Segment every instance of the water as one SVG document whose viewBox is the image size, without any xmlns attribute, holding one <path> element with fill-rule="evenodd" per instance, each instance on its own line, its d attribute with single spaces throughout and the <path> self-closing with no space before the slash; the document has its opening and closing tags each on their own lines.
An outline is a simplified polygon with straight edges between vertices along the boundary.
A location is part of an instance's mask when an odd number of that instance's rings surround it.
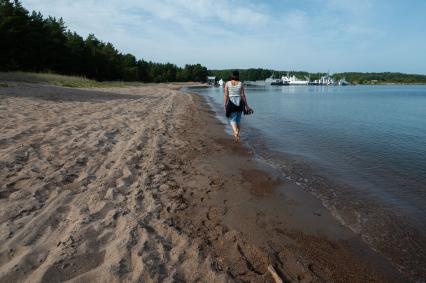
<svg viewBox="0 0 426 283">
<path fill-rule="evenodd" d="M 243 118 L 243 133 L 248 144 L 261 156 L 278 165 L 291 156 L 307 163 L 314 176 L 325 176 L 329 185 L 320 187 L 313 182 L 308 189 L 320 198 L 339 220 L 361 235 L 370 244 L 377 250 L 386 249 L 383 253 L 405 268 L 409 261 L 415 260 L 417 264 L 425 265 L 426 215 L 426 85 L 409 86 L 387 85 L 383 86 L 296 86 L 246 87 L 249 104 L 255 111 L 254 115 Z M 220 117 L 223 113 L 223 89 L 219 88 L 198 89 L 198 92 L 206 96 Z M 400 245 L 392 251 L 391 243 Z M 410 271 L 422 274 L 424 270 Z M 407 239 L 407 230 L 411 236 Z M 400 259 L 394 259 L 396 253 Z M 415 255 L 402 254 L 410 252 Z"/>
</svg>

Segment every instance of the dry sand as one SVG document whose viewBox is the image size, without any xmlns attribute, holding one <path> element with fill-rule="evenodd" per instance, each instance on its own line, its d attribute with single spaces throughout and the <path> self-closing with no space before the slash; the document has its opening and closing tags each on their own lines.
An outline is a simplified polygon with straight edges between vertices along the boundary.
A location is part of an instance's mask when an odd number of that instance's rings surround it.
<svg viewBox="0 0 426 283">
<path fill-rule="evenodd" d="M 236 144 L 225 134 L 223 125 L 215 119 L 214 114 L 199 96 L 179 91 L 178 86 L 162 85 L 109 89 L 77 89 L 36 84 L 8 83 L 8 87 L 0 87 L 0 282 L 56 282 L 60 281 L 93 282 L 273 282 L 268 266 L 272 267 L 284 282 L 403 282 L 404 278 L 380 256 L 371 251 L 353 234 L 337 223 L 315 198 L 299 189 L 295 183 L 282 179 L 273 169 L 256 161 L 248 150 Z"/>
</svg>

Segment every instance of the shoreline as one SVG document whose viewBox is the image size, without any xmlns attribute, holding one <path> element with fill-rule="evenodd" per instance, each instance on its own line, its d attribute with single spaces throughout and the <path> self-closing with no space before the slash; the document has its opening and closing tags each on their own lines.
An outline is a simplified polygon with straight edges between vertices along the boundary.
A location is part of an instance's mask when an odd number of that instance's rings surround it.
<svg viewBox="0 0 426 283">
<path fill-rule="evenodd" d="M 296 182 L 300 190 L 307 192 L 319 199 L 336 220 L 361 238 L 365 244 L 385 258 L 397 269 L 410 276 L 414 280 L 423 280 L 426 275 L 424 266 L 425 234 L 418 224 L 406 216 L 403 210 L 399 210 L 386 205 L 378 199 L 369 198 L 360 194 L 355 185 L 328 172 L 319 165 L 302 156 L 286 153 L 279 149 L 275 151 L 267 147 L 272 143 L 262 138 L 261 129 L 255 128 L 255 124 L 248 122 L 244 127 L 242 139 L 247 146 L 255 152 L 256 158 L 273 166 L 285 177 Z M 217 96 L 217 92 L 205 92 L 204 94 L 210 106 L 220 114 L 219 100 L 213 99 L 213 94 Z"/>
<path fill-rule="evenodd" d="M 153 85 L 138 87 L 98 89 L 79 89 L 27 84 L 18 84 L 1 90 L 0 115 L 4 120 L 0 146 L 1 162 L 0 220 L 0 281 L 32 280 L 50 282 L 66 280 L 79 281 L 153 281 L 174 280 L 219 282 L 248 280 L 254 282 L 273 281 L 267 267 L 272 266 L 283 280 L 293 282 L 342 281 L 359 282 L 393 282 L 410 281 L 401 275 L 385 260 L 373 252 L 355 235 L 336 221 L 317 199 L 298 188 L 294 181 L 285 180 L 272 168 L 255 160 L 249 149 L 234 143 L 202 96 L 180 92 L 181 85 Z"/>
<path fill-rule="evenodd" d="M 244 235 L 256 234 L 258 229 L 262 229 L 266 227 L 258 227 L 254 223 L 249 224 L 245 222 L 242 226 L 236 224 L 241 221 L 240 217 L 247 215 L 257 218 L 251 210 L 255 209 L 256 213 L 261 213 L 264 218 L 269 220 L 263 220 L 272 226 L 265 225 L 272 230 L 265 233 L 260 233 L 258 237 L 265 239 L 276 237 L 278 247 L 282 245 L 278 235 L 284 235 L 307 246 L 316 251 L 306 257 L 315 260 L 315 255 L 325 261 L 319 254 L 323 253 L 339 257 L 334 250 L 328 250 L 322 246 L 326 242 L 332 246 L 336 245 L 345 253 L 354 253 L 352 260 L 354 260 L 352 268 L 366 268 L 358 265 L 357 260 L 367 261 L 380 270 L 375 276 L 384 275 L 381 271 L 386 270 L 387 275 L 383 277 L 378 281 L 397 282 L 405 278 L 381 256 L 372 251 L 358 236 L 347 228 L 342 226 L 328 210 L 324 208 L 323 204 L 310 193 L 302 189 L 296 180 L 290 180 L 282 175 L 282 171 L 254 157 L 254 153 L 242 145 L 237 149 L 244 152 L 244 158 L 233 156 L 241 161 L 238 162 L 239 170 L 243 170 L 242 175 L 247 177 L 251 174 L 244 174 L 245 170 L 244 159 L 248 157 L 249 162 L 253 162 L 256 171 L 266 175 L 268 181 L 258 182 L 257 179 L 262 180 L 262 176 L 250 179 L 251 188 L 235 194 L 241 199 L 249 192 L 256 197 L 255 202 L 247 199 L 247 204 L 241 205 L 236 213 L 243 216 L 230 216 L 232 224 L 237 225 L 239 232 L 244 231 Z M 208 104 L 204 97 L 201 102 L 206 104 L 208 115 L 213 120 L 209 129 L 219 126 L 218 132 L 213 135 L 223 135 L 230 140 L 224 146 L 231 146 L 231 152 L 236 150 L 229 135 L 225 133 L 225 127 Z M 342 281 L 346 280 L 359 281 L 375 281 L 374 276 L 370 278 L 348 277 L 346 267 L 340 266 L 341 270 L 332 272 L 333 274 L 324 275 L 323 279 L 331 275 L 326 281 L 331 280 Z M 327 264 L 344 265 L 342 258 L 330 260 Z M 264 249 L 271 248 L 270 239 L 268 244 L 261 244 L 257 240 L 251 239 Z M 290 275 L 285 276 L 283 271 L 283 278 L 291 282 L 296 279 Z M 291 250 L 297 258 L 302 251 Z M 285 218 L 285 223 L 277 222 L 276 218 Z M 376 273 L 372 270 L 365 270 L 360 273 Z M 274 189 L 265 190 L 261 187 L 273 187 Z M 226 160 L 222 165 L 230 162 Z M 302 240 L 295 235 L 301 236 Z M 345 258 L 350 256 L 346 254 Z M 228 155 L 233 153 L 225 153 Z"/>
</svg>

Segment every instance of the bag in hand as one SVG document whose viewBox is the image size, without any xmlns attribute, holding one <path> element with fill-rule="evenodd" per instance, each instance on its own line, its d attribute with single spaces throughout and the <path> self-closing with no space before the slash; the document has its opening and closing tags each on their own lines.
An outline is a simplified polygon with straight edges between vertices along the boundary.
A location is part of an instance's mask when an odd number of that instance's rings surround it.
<svg viewBox="0 0 426 283">
<path fill-rule="evenodd" d="M 246 105 L 244 107 L 244 115 L 250 115 L 254 113 L 254 110 L 250 108 Z"/>
<path fill-rule="evenodd" d="M 233 102 L 229 100 L 227 103 L 225 111 L 226 111 L 226 117 L 229 118 L 230 114 L 233 112 L 243 112 L 245 116 L 246 115 L 249 115 L 254 113 L 254 111 L 250 108 L 247 107 L 247 106 L 242 99 L 239 106 L 236 106 Z"/>
</svg>

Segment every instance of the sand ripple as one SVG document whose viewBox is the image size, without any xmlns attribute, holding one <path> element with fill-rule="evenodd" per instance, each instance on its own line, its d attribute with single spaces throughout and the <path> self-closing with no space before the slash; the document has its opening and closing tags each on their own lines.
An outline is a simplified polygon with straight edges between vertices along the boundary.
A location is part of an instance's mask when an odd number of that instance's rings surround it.
<svg viewBox="0 0 426 283">
<path fill-rule="evenodd" d="M 165 183 L 167 178 L 166 164 L 170 164 L 170 158 L 164 155 L 164 148 L 180 142 L 172 133 L 175 128 L 183 126 L 193 102 L 181 93 L 167 87 L 151 87 L 99 90 L 86 90 L 34 85 L 19 85 L 1 89 L 0 104 L 0 169 L 0 244 L 0 281 L 58 282 L 72 279 L 76 282 L 98 281 L 102 282 L 125 281 L 157 282 L 179 280 L 223 281 L 223 276 L 217 274 L 211 267 L 210 259 L 201 257 L 196 244 L 191 243 L 185 235 L 165 223 L 160 214 L 165 204 L 159 194 L 160 185 Z M 175 206 L 181 205 L 177 199 Z"/>
</svg>

